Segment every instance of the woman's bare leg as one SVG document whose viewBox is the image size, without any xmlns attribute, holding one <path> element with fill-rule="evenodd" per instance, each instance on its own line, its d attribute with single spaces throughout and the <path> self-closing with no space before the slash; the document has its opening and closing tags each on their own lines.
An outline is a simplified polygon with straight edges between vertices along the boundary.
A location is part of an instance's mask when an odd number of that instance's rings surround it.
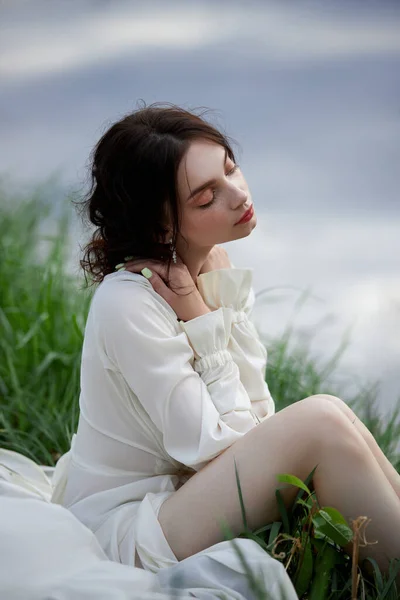
<svg viewBox="0 0 400 600">
<path fill-rule="evenodd" d="M 371 432 L 368 429 L 345 402 L 339 398 L 334 396 L 324 394 L 320 394 L 319 397 L 323 397 L 332 402 L 343 412 L 363 437 L 371 451 L 400 500 L 400 475 L 382 451 Z"/>
<path fill-rule="evenodd" d="M 197 473 L 161 505 L 158 520 L 174 553 L 179 561 L 224 540 L 218 519 L 226 519 L 235 536 L 244 530 L 235 476 L 234 457 L 237 464 L 248 525 L 253 530 L 281 518 L 276 502 L 275 489 L 280 488 L 287 509 L 293 504 L 298 488 L 277 482 L 276 475 L 280 473 L 291 473 L 303 480 L 318 463 L 313 480 L 315 492 L 321 506 L 335 506 L 349 521 L 365 514 L 371 521 L 366 531 L 366 538 L 369 543 L 378 540 L 379 544 L 359 548 L 359 562 L 368 556 L 375 558 L 380 568 L 386 572 L 389 558 L 400 556 L 400 501 L 362 436 L 336 406 L 322 397 L 314 396 L 290 405 L 255 427 Z"/>
</svg>

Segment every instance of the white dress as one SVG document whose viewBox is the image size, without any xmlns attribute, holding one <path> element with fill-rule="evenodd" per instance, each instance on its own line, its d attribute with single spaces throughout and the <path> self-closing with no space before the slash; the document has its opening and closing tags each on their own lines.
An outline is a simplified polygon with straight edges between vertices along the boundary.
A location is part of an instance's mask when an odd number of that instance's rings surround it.
<svg viewBox="0 0 400 600">
<path fill-rule="evenodd" d="M 126 565 L 135 565 L 155 573 L 178 562 L 164 535 L 157 518 L 162 502 L 190 477 L 261 421 L 275 413 L 275 406 L 265 379 L 267 353 L 249 317 L 254 301 L 251 269 L 230 268 L 199 275 L 198 288 L 211 312 L 187 322 L 179 321 L 175 312 L 142 275 L 121 271 L 108 275 L 95 291 L 88 316 L 82 353 L 79 425 L 69 452 L 58 461 L 54 477 L 55 487 L 51 501 L 65 506 L 85 525 L 92 530 L 108 558 Z"/>
<path fill-rule="evenodd" d="M 67 509 L 51 502 L 53 468 L 40 466 L 21 454 L 0 448 L 0 598 L 6 600 L 172 600 L 178 598 L 182 600 L 258 600 L 262 597 L 276 600 L 296 600 L 298 597 L 282 563 L 271 557 L 253 540 L 240 538 L 235 540 L 236 547 L 246 559 L 246 570 L 231 546 L 232 541 L 223 541 L 156 573 L 129 565 L 125 565 L 109 560 L 92 531 L 86 527 Z M 246 574 L 247 569 L 258 579 L 261 589 L 265 591 L 261 596 L 255 592 Z"/>
</svg>

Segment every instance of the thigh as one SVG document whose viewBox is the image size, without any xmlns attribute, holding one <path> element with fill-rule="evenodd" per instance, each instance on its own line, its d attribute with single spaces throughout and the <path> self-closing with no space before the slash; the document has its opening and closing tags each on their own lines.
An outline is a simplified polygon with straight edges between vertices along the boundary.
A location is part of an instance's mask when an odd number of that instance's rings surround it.
<svg viewBox="0 0 400 600">
<path fill-rule="evenodd" d="M 350 427 L 349 421 L 333 403 L 324 401 L 322 397 L 314 396 L 295 403 L 278 412 L 255 427 L 198 472 L 161 505 L 158 518 L 167 540 L 179 561 L 225 539 L 219 521 L 225 520 L 236 537 L 244 530 L 235 471 L 236 462 L 248 526 L 253 530 L 281 518 L 276 501 L 275 490 L 280 489 L 286 506 L 291 507 L 299 488 L 276 481 L 277 474 L 290 473 L 304 480 L 318 462 L 321 449 L 349 436 L 338 436 L 338 428 Z"/>
</svg>

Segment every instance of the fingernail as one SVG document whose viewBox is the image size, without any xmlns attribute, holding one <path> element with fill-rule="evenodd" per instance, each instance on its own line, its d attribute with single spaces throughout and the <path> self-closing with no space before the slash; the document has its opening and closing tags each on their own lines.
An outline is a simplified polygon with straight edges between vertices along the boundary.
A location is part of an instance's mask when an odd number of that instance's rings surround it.
<svg viewBox="0 0 400 600">
<path fill-rule="evenodd" d="M 148 279 L 152 276 L 152 271 L 150 269 L 146 268 L 145 268 L 141 270 L 142 275 Z"/>
<path fill-rule="evenodd" d="M 125 264 L 124 263 L 120 263 L 116 265 L 115 270 L 123 270 L 125 268 Z"/>
<path fill-rule="evenodd" d="M 126 262 L 133 259 L 135 257 L 131 256 L 128 256 L 124 258 L 125 262 Z"/>
</svg>

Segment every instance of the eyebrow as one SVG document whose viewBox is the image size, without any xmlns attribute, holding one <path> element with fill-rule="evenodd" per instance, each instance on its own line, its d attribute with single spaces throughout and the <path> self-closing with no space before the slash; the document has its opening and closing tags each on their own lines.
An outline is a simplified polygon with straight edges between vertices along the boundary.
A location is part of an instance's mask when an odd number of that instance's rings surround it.
<svg viewBox="0 0 400 600">
<path fill-rule="evenodd" d="M 202 184 L 193 190 L 190 194 L 187 199 L 187 202 L 195 196 L 201 191 L 216 183 L 217 180 L 214 178 Z M 225 149 L 224 160 L 223 165 L 225 166 L 227 159 L 228 152 L 226 148 Z"/>
</svg>

